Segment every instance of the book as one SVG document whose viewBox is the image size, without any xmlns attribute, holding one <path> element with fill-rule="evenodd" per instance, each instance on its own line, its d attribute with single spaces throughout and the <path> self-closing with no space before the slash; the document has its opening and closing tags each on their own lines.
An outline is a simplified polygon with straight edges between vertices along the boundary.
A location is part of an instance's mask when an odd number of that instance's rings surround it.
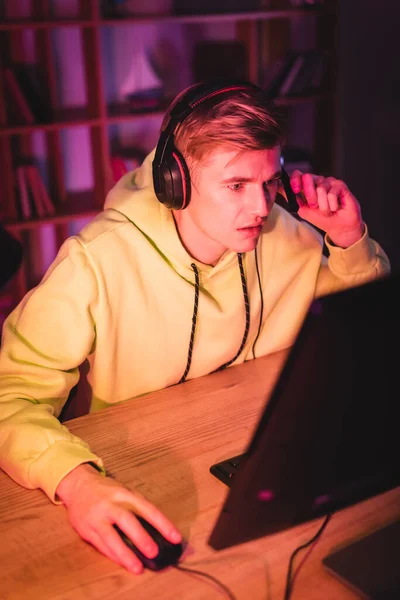
<svg viewBox="0 0 400 600">
<path fill-rule="evenodd" d="M 264 81 L 264 89 L 273 99 L 279 95 L 282 85 L 291 69 L 294 62 L 298 57 L 299 53 L 295 51 L 288 51 L 285 56 L 277 59 L 267 70 Z"/>
<path fill-rule="evenodd" d="M 305 53 L 305 60 L 302 68 L 295 79 L 289 91 L 289 95 L 294 96 L 311 94 L 320 90 L 327 68 L 327 56 L 322 52 L 315 50 L 310 50 Z"/>
<path fill-rule="evenodd" d="M 329 63 L 329 58 L 328 53 L 324 52 L 319 54 L 317 62 L 314 68 L 314 71 L 310 83 L 310 90 L 316 92 L 314 91 L 319 91 L 324 83 L 325 77 L 328 71 Z"/>
<path fill-rule="evenodd" d="M 27 180 L 26 177 L 25 168 L 22 166 L 18 166 L 16 170 L 17 184 L 19 195 L 18 194 L 19 202 L 20 214 L 22 219 L 27 220 L 32 217 L 32 212 L 30 199 Z"/>
<path fill-rule="evenodd" d="M 304 54 L 299 54 L 292 63 L 290 68 L 286 74 L 277 93 L 278 96 L 285 96 L 290 95 L 291 89 L 303 66 L 306 59 Z"/>
<path fill-rule="evenodd" d="M 35 166 L 28 165 L 24 167 L 28 184 L 33 206 L 37 217 L 41 218 L 45 218 L 47 215 L 47 210 L 44 202 L 42 196 L 42 192 L 41 187 L 39 181 L 37 169 Z"/>
<path fill-rule="evenodd" d="M 48 215 L 54 215 L 56 211 L 46 187 L 40 174 L 39 170 L 36 166 L 30 165 L 25 168 L 31 173 L 31 180 L 35 181 L 35 189 L 40 197 L 40 203 L 43 208 L 44 206 L 45 213 Z"/>
<path fill-rule="evenodd" d="M 278 76 L 278 74 L 282 71 L 286 58 L 284 57 L 280 57 L 272 62 L 265 71 L 263 79 L 262 86 L 267 91 L 271 88 L 273 83 Z"/>
<path fill-rule="evenodd" d="M 296 96 L 307 95 L 309 88 L 309 82 L 311 77 L 314 70 L 314 63 L 316 59 L 316 53 L 313 51 L 306 51 L 303 55 L 304 60 L 301 68 L 292 82 L 291 88 L 288 92 L 288 96 Z"/>
<path fill-rule="evenodd" d="M 12 70 L 20 88 L 29 105 L 31 111 L 34 116 L 35 121 L 40 122 L 47 122 L 51 120 L 52 116 L 52 111 L 46 96 L 46 90 L 43 82 L 40 76 L 40 72 L 37 66 L 33 64 L 16 63 L 12 66 Z"/>
<path fill-rule="evenodd" d="M 10 100 L 14 102 L 14 112 L 17 117 L 17 121 L 21 120 L 27 124 L 33 124 L 35 121 L 35 117 L 23 90 L 20 85 L 13 70 L 7 67 L 4 71 L 4 78 L 9 91 Z"/>
</svg>

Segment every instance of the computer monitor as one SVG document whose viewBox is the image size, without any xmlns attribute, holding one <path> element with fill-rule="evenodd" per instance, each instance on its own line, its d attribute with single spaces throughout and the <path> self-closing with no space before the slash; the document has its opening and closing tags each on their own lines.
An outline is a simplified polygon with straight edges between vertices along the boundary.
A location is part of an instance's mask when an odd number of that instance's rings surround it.
<svg viewBox="0 0 400 600">
<path fill-rule="evenodd" d="M 272 393 L 268 399 L 251 441 L 232 480 L 224 469 L 226 461 L 211 466 L 211 472 L 230 486 L 226 499 L 208 540 L 208 545 L 217 550 L 258 538 L 338 510 L 398 486 L 400 482 L 400 441 L 398 417 L 400 364 L 400 276 L 391 275 L 384 278 L 318 299 L 313 302 Z M 227 456 L 228 472 L 234 470 Z"/>
</svg>

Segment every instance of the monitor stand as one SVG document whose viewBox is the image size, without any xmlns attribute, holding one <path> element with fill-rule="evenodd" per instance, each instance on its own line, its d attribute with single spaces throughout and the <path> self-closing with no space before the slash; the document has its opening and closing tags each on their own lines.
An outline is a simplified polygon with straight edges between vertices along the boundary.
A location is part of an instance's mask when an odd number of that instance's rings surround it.
<svg viewBox="0 0 400 600">
<path fill-rule="evenodd" d="M 330 554 L 323 559 L 323 565 L 335 576 L 350 587 L 364 599 L 369 600 L 400 600 L 400 521 L 397 521 L 377 531 Z"/>
</svg>

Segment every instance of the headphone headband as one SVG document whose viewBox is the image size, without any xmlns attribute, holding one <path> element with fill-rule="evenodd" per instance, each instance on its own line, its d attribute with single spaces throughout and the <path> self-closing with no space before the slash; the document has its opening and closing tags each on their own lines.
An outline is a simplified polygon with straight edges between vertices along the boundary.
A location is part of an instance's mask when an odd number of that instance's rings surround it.
<svg viewBox="0 0 400 600">
<path fill-rule="evenodd" d="M 209 100 L 213 99 L 221 94 L 239 91 L 245 91 L 251 89 L 256 91 L 261 89 L 251 83 L 245 84 L 227 85 L 216 87 L 210 84 L 196 84 L 188 88 L 183 92 L 183 96 L 177 99 L 176 103 L 172 105 L 169 111 L 169 120 L 164 130 L 172 133 L 178 124 L 183 122 L 190 113 L 201 104 Z"/>
</svg>

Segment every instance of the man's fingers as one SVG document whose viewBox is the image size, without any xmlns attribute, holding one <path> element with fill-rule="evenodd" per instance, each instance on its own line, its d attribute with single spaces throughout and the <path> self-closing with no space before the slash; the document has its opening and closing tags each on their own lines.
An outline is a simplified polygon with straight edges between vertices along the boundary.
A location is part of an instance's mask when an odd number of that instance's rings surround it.
<svg viewBox="0 0 400 600">
<path fill-rule="evenodd" d="M 318 204 L 318 196 L 316 186 L 314 180 L 314 176 L 311 174 L 305 174 L 302 178 L 303 192 L 308 205 L 311 207 L 316 207 Z"/>
<path fill-rule="evenodd" d="M 143 570 L 143 564 L 122 540 L 117 532 L 110 526 L 108 531 L 103 530 L 99 532 L 92 531 L 90 537 L 90 543 L 101 553 L 105 556 L 134 574 L 140 574 Z"/>
<path fill-rule="evenodd" d="M 168 520 L 166 516 L 145 498 L 143 496 L 134 494 L 134 503 L 138 513 L 159 531 L 166 539 L 172 543 L 179 543 L 182 539 L 182 535 L 176 528 L 171 521 Z"/>
<path fill-rule="evenodd" d="M 331 214 L 330 208 L 328 200 L 328 195 L 326 190 L 323 186 L 319 186 L 316 188 L 318 207 L 320 211 L 323 215 L 328 216 Z"/>
<path fill-rule="evenodd" d="M 122 510 L 115 513 L 115 505 L 113 506 L 112 511 L 107 515 L 107 519 L 118 524 L 127 534 L 129 530 L 134 534 L 138 526 L 142 532 L 143 529 L 135 518 L 134 514 L 140 515 L 148 521 L 152 525 L 169 541 L 173 543 L 180 543 L 182 536 L 171 521 L 140 493 L 131 491 L 126 488 L 121 488 L 118 492 L 118 502 L 119 506 Z M 124 522 L 120 521 L 124 518 Z"/>
<path fill-rule="evenodd" d="M 159 549 L 157 545 L 147 531 L 142 526 L 134 514 L 129 511 L 121 511 L 120 515 L 116 516 L 114 520 L 116 525 L 132 540 L 135 545 L 143 554 L 149 558 L 153 558 L 157 556 Z"/>
<path fill-rule="evenodd" d="M 334 193 L 332 192 L 327 193 L 327 197 L 329 208 L 332 214 L 333 213 L 335 212 L 340 208 L 340 204 L 338 196 Z"/>
<path fill-rule="evenodd" d="M 347 191 L 347 186 L 342 182 L 333 178 L 327 178 L 321 185 L 326 189 L 327 193 L 327 200 L 330 211 L 332 213 L 336 212 L 342 206 L 341 201 L 342 196 L 343 192 Z"/>
<path fill-rule="evenodd" d="M 154 559 L 158 554 L 159 548 L 147 531 L 143 528 L 136 515 L 140 515 L 156 528 L 164 537 L 173 543 L 181 542 L 182 537 L 171 522 L 155 507 L 140 494 L 129 490 L 113 480 L 101 478 L 87 478 L 86 473 L 82 471 L 84 475 L 81 486 L 81 495 L 72 495 L 67 507 L 71 523 L 82 538 L 92 544 L 104 555 L 133 572 L 141 572 L 143 565 L 124 540 L 124 535 L 134 544 L 143 555 Z M 119 527 L 120 532 L 113 526 Z M 87 483 L 89 490 L 85 489 Z"/>
<path fill-rule="evenodd" d="M 307 205 L 311 207 L 318 207 L 318 199 L 316 189 L 317 185 L 324 180 L 324 177 L 308 173 L 303 174 L 300 170 L 294 170 L 291 175 L 291 185 L 295 194 L 298 194 L 298 201 L 301 206 Z"/>
<path fill-rule="evenodd" d="M 293 191 L 298 195 L 298 199 L 300 206 L 307 206 L 311 208 L 318 208 L 323 214 L 328 216 L 333 213 L 339 210 L 342 204 L 342 200 L 349 190 L 344 182 L 333 177 L 326 177 L 309 173 L 304 174 L 298 170 L 294 170 L 291 176 L 291 183 Z"/>
</svg>

